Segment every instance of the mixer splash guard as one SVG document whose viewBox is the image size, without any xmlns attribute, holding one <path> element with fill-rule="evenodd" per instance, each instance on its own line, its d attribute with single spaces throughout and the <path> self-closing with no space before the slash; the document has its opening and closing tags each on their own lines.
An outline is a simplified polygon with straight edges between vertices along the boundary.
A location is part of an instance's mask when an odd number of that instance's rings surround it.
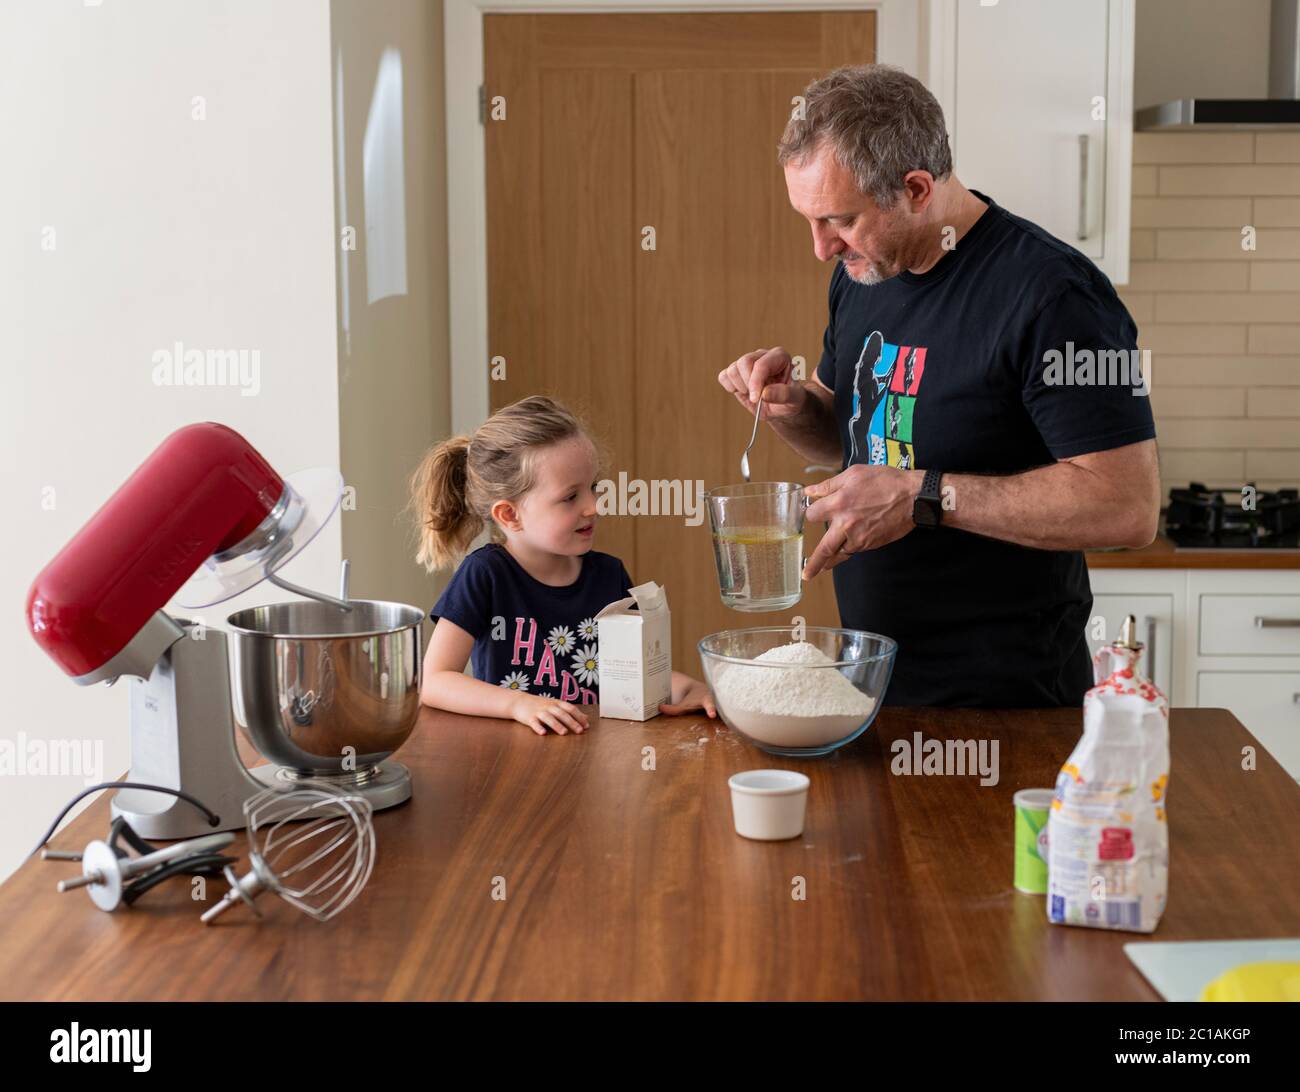
<svg viewBox="0 0 1300 1092">
<path fill-rule="evenodd" d="M 333 516 L 341 501 L 344 480 L 337 469 L 317 466 L 284 477 L 285 491 L 260 525 L 238 544 L 205 560 L 173 598 L 179 606 L 189 609 L 203 608 L 225 601 L 250 589 L 301 553 Z"/>
</svg>

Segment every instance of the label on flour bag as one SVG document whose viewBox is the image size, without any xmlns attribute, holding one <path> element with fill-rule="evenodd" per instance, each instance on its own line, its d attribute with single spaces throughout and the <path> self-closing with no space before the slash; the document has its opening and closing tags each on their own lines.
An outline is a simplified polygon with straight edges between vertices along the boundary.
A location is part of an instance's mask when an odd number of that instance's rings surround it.
<svg viewBox="0 0 1300 1092">
<path fill-rule="evenodd" d="M 1156 929 L 1166 901 L 1168 866 L 1168 831 L 1166 804 L 1169 775 L 1168 707 L 1164 696 L 1135 670 L 1141 647 L 1117 644 L 1104 647 L 1093 657 L 1097 685 L 1084 696 L 1084 734 L 1058 775 L 1047 826 L 1048 866 L 1047 915 L 1053 923 L 1150 933 Z"/>
</svg>

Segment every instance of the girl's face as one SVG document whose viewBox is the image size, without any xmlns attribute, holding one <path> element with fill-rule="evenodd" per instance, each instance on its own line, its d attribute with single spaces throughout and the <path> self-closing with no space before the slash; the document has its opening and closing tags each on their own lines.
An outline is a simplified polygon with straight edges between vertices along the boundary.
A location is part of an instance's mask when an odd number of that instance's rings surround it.
<svg viewBox="0 0 1300 1092">
<path fill-rule="evenodd" d="M 599 470 L 591 443 L 583 437 L 574 437 L 547 447 L 536 455 L 534 487 L 514 506 L 518 531 L 533 548 L 557 554 L 575 556 L 586 553 L 592 547 L 597 511 L 596 476 Z"/>
</svg>

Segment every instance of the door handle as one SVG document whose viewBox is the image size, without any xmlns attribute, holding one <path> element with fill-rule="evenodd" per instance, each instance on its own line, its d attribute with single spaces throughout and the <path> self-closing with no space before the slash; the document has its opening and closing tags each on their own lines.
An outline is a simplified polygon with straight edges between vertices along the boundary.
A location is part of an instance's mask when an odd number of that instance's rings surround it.
<svg viewBox="0 0 1300 1092">
<path fill-rule="evenodd" d="M 1154 684 L 1156 680 L 1156 661 L 1155 654 L 1157 630 L 1155 617 L 1148 616 L 1144 618 L 1146 633 L 1147 638 L 1145 652 L 1148 679 Z"/>
<path fill-rule="evenodd" d="M 1078 226 L 1077 235 L 1079 240 L 1086 240 L 1088 236 L 1088 209 L 1087 202 L 1089 175 L 1089 139 L 1087 134 L 1080 134 L 1078 138 L 1079 158 L 1079 181 Z"/>
<path fill-rule="evenodd" d="M 1257 628 L 1300 628 L 1300 618 L 1283 618 L 1263 616 L 1255 616 L 1254 623 Z"/>
</svg>

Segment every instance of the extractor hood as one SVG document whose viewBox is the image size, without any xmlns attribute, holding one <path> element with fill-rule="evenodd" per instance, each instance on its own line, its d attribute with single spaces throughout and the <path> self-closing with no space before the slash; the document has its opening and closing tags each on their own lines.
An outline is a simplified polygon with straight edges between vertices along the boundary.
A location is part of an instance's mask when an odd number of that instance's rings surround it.
<svg viewBox="0 0 1300 1092">
<path fill-rule="evenodd" d="M 1141 109 L 1135 114 L 1135 129 L 1140 131 L 1203 130 L 1231 130 L 1271 128 L 1300 129 L 1300 22 L 1297 18 L 1298 0 L 1273 0 L 1271 8 L 1269 56 L 1269 97 L 1265 99 L 1221 99 L 1187 98 Z"/>
</svg>

